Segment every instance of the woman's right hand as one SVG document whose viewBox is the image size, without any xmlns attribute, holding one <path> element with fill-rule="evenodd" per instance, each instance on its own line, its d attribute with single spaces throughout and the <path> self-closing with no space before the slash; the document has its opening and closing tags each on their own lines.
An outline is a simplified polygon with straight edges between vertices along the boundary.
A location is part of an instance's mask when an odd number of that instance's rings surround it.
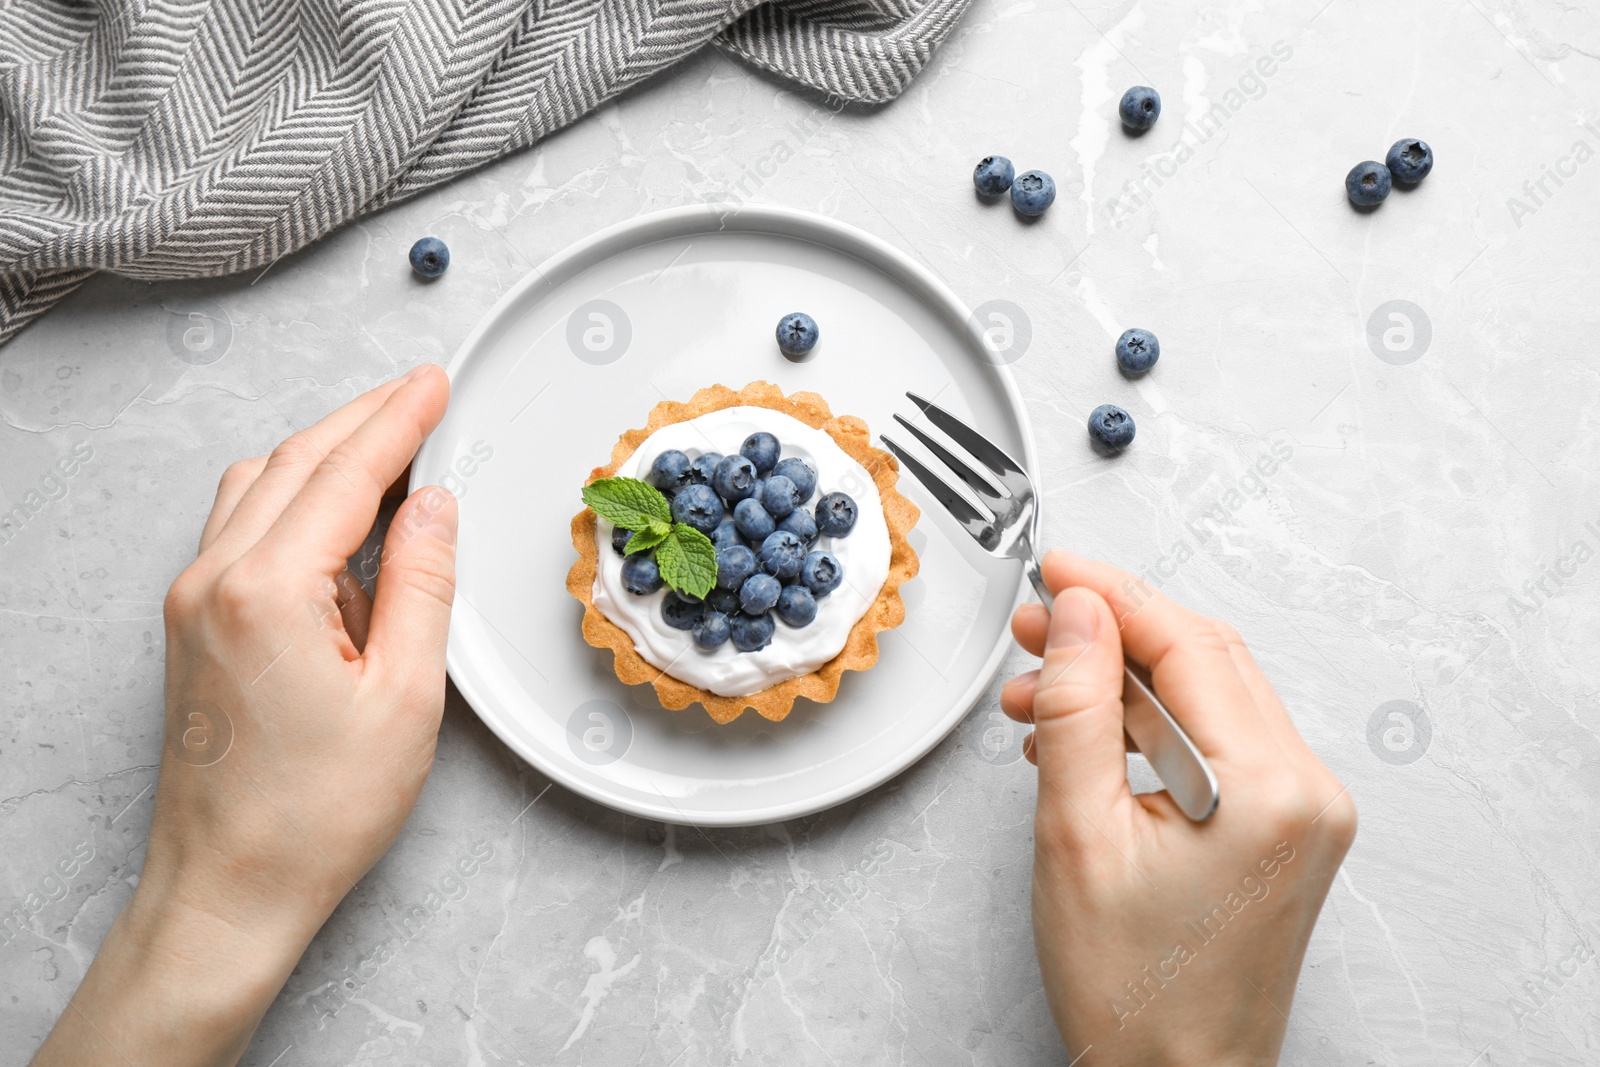
<svg viewBox="0 0 1600 1067">
<path fill-rule="evenodd" d="M 1037 951 L 1050 1008 L 1075 1064 L 1274 1065 L 1283 1041 L 1302 958 L 1323 900 L 1356 831 L 1356 807 L 1342 784 L 1312 753 L 1237 633 L 1226 624 L 1194 614 L 1116 567 L 1053 551 L 1042 566 L 1046 583 L 1055 594 L 1053 613 L 1036 604 L 1022 606 L 1012 620 L 1016 640 L 1044 663 L 1005 686 L 1001 706 L 1012 718 L 1035 725 L 1026 753 L 1038 767 L 1033 907 Z M 1134 796 L 1127 783 L 1121 697 L 1125 649 L 1133 659 L 1150 667 L 1158 694 L 1210 762 L 1219 780 L 1222 800 L 1207 823 L 1190 823 L 1165 792 Z"/>
</svg>

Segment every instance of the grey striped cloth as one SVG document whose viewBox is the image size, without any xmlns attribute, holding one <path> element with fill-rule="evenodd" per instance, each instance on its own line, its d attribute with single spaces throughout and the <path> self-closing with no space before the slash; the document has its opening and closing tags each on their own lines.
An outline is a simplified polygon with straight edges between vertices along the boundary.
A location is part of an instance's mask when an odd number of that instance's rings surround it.
<svg viewBox="0 0 1600 1067">
<path fill-rule="evenodd" d="M 346 223 L 539 140 L 707 43 L 805 86 L 853 102 L 882 103 L 901 92 L 958 20 L 966 0 L 106 0 L 0 0 L 0 343 L 100 269 L 142 279 L 215 276 L 262 267 Z"/>
</svg>

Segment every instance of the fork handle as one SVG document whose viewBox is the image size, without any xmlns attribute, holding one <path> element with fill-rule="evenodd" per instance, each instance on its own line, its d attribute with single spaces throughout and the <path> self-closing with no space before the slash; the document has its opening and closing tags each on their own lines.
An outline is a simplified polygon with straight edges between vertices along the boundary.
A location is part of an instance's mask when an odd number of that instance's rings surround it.
<svg viewBox="0 0 1600 1067">
<path fill-rule="evenodd" d="M 1215 812 L 1220 797 L 1217 779 L 1208 762 L 1156 695 L 1148 671 L 1131 661 L 1126 661 L 1123 691 L 1124 727 L 1182 812 L 1192 821 L 1203 822 Z M 1040 559 L 1035 552 L 1025 563 L 1027 575 L 1047 609 L 1053 605 L 1053 596 L 1044 583 Z"/>
</svg>

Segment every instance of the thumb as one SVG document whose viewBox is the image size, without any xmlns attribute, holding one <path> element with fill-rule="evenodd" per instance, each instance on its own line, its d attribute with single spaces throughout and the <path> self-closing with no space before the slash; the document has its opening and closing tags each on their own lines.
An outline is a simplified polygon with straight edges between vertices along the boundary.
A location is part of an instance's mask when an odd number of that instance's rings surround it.
<svg viewBox="0 0 1600 1067">
<path fill-rule="evenodd" d="M 1035 725 L 1034 750 L 1039 770 L 1041 803 L 1064 798 L 1092 821 L 1128 793 L 1121 698 L 1124 666 L 1117 622 L 1105 600 L 1089 588 L 1071 587 L 1056 595 L 1033 704 Z"/>
<path fill-rule="evenodd" d="M 365 658 L 385 680 L 426 700 L 443 702 L 445 653 L 450 615 L 455 591 L 455 560 L 458 508 L 454 495 L 438 486 L 428 486 L 412 494 L 397 511 L 386 536 L 380 565 Z"/>
</svg>

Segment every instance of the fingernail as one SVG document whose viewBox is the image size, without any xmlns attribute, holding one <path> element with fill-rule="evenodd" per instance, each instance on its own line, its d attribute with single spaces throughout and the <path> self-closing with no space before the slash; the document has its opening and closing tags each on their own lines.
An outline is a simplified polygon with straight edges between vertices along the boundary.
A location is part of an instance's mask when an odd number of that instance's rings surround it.
<svg viewBox="0 0 1600 1067">
<path fill-rule="evenodd" d="M 1074 589 L 1067 589 L 1057 596 L 1053 611 L 1052 637 L 1067 645 L 1084 645 L 1092 643 L 1098 635 L 1100 619 L 1094 604 L 1085 594 Z"/>
<path fill-rule="evenodd" d="M 423 531 L 451 548 L 456 545 L 458 525 L 456 517 L 453 513 L 449 519 L 435 518 L 429 521 Z"/>
<path fill-rule="evenodd" d="M 423 375 L 432 365 L 427 363 L 423 363 L 413 368 L 404 375 L 401 379 L 402 384 L 411 382 Z"/>
</svg>

